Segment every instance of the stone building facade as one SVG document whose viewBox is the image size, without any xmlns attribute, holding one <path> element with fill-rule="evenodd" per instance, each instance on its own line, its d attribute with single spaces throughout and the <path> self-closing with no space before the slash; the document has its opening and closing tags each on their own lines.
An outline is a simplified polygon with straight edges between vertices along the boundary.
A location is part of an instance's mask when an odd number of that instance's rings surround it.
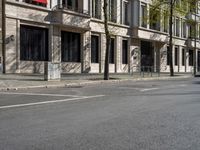
<svg viewBox="0 0 200 150">
<path fill-rule="evenodd" d="M 44 62 L 49 62 L 56 63 L 61 65 L 61 73 L 102 73 L 104 69 L 105 51 L 105 35 L 102 9 L 103 5 L 103 0 L 6 0 L 6 38 L 5 71 L 7 73 L 44 73 Z M 167 50 L 169 39 L 166 27 L 162 26 L 162 19 L 154 24 L 149 24 L 143 20 L 151 3 L 147 0 L 109 0 L 109 28 L 112 35 L 110 58 L 110 72 L 117 73 L 126 73 L 138 70 L 143 66 L 150 66 L 154 71 L 169 72 L 169 68 Z M 198 50 L 194 51 L 194 40 L 188 40 L 188 32 L 189 28 L 184 22 L 184 18 L 174 18 L 175 25 L 174 28 L 174 40 L 173 57 L 175 72 L 190 72 L 193 67 L 194 53 L 200 54 Z M 196 46 L 200 49 L 199 40 Z M 3 51 L 0 48 L 0 57 Z"/>
</svg>

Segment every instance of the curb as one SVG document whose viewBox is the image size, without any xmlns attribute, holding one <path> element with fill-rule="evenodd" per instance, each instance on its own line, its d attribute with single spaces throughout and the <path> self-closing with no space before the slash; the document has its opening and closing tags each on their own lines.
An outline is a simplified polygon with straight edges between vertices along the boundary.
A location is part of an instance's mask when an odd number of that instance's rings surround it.
<svg viewBox="0 0 200 150">
<path fill-rule="evenodd" d="M 0 91 L 18 90 L 21 89 L 27 89 L 44 88 L 58 88 L 65 87 L 69 88 L 86 85 L 102 84 L 109 83 L 120 83 L 126 81 L 145 81 L 162 80 L 174 80 L 181 79 L 192 78 L 192 76 L 182 76 L 180 77 L 158 77 L 144 78 L 128 79 L 123 79 L 107 80 L 103 80 L 93 81 L 87 80 L 83 81 L 83 80 L 79 83 L 63 83 L 55 85 L 56 84 L 46 85 L 29 86 L 21 87 L 8 87 L 0 88 Z"/>
</svg>

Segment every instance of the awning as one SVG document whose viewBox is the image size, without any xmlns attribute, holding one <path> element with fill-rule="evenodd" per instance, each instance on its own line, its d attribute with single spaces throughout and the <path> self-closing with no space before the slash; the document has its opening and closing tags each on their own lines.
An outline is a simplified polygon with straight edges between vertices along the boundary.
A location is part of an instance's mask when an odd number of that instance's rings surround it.
<svg viewBox="0 0 200 150">
<path fill-rule="evenodd" d="M 47 4 L 47 0 L 32 0 L 39 3 Z"/>
</svg>

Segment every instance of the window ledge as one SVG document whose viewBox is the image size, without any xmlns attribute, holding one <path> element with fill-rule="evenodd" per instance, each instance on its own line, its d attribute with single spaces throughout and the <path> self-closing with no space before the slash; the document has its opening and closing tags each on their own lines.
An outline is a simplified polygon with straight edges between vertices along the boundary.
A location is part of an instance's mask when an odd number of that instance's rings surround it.
<svg viewBox="0 0 200 150">
<path fill-rule="evenodd" d="M 130 25 L 126 25 L 112 22 L 108 21 L 108 24 L 111 25 L 125 28 L 131 28 L 131 26 Z M 104 23 L 104 20 L 95 18 L 91 18 L 91 22 L 92 21 L 100 23 Z"/>
<path fill-rule="evenodd" d="M 162 34 L 167 36 L 168 34 L 168 33 L 156 30 L 146 28 L 142 27 L 138 27 L 139 30 L 144 30 L 148 32 L 154 32 L 152 33 Z"/>
</svg>

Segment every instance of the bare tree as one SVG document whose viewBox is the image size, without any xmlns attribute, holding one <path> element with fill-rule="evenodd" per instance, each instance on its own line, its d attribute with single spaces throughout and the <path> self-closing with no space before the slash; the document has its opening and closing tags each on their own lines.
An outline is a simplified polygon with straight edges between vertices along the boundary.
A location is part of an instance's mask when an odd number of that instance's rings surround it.
<svg viewBox="0 0 200 150">
<path fill-rule="evenodd" d="M 162 8 L 164 13 L 161 15 L 168 15 L 169 19 L 169 53 L 168 51 L 169 57 L 170 75 L 170 76 L 174 76 L 173 59 L 172 50 L 173 52 L 173 20 L 173 16 L 179 15 L 181 16 L 185 16 L 189 13 L 190 13 L 188 8 L 187 7 L 189 3 L 190 7 L 196 7 L 196 5 L 197 3 L 195 2 L 200 0 L 193 0 L 191 1 L 195 1 L 194 3 L 189 0 L 180 0 L 182 1 L 176 0 L 161 0 L 163 1 L 158 0 L 154 0 L 153 4 L 152 5 L 153 9 L 155 9 Z M 180 4 L 181 2 L 182 4 L 182 5 Z M 195 28 L 196 30 L 196 27 Z"/>
<path fill-rule="evenodd" d="M 104 0 L 103 13 L 104 11 L 104 25 L 106 37 L 106 47 L 105 58 L 104 73 L 104 80 L 109 80 L 109 58 L 110 52 L 111 38 L 110 33 L 108 27 L 108 1 L 106 0 Z"/>
</svg>

